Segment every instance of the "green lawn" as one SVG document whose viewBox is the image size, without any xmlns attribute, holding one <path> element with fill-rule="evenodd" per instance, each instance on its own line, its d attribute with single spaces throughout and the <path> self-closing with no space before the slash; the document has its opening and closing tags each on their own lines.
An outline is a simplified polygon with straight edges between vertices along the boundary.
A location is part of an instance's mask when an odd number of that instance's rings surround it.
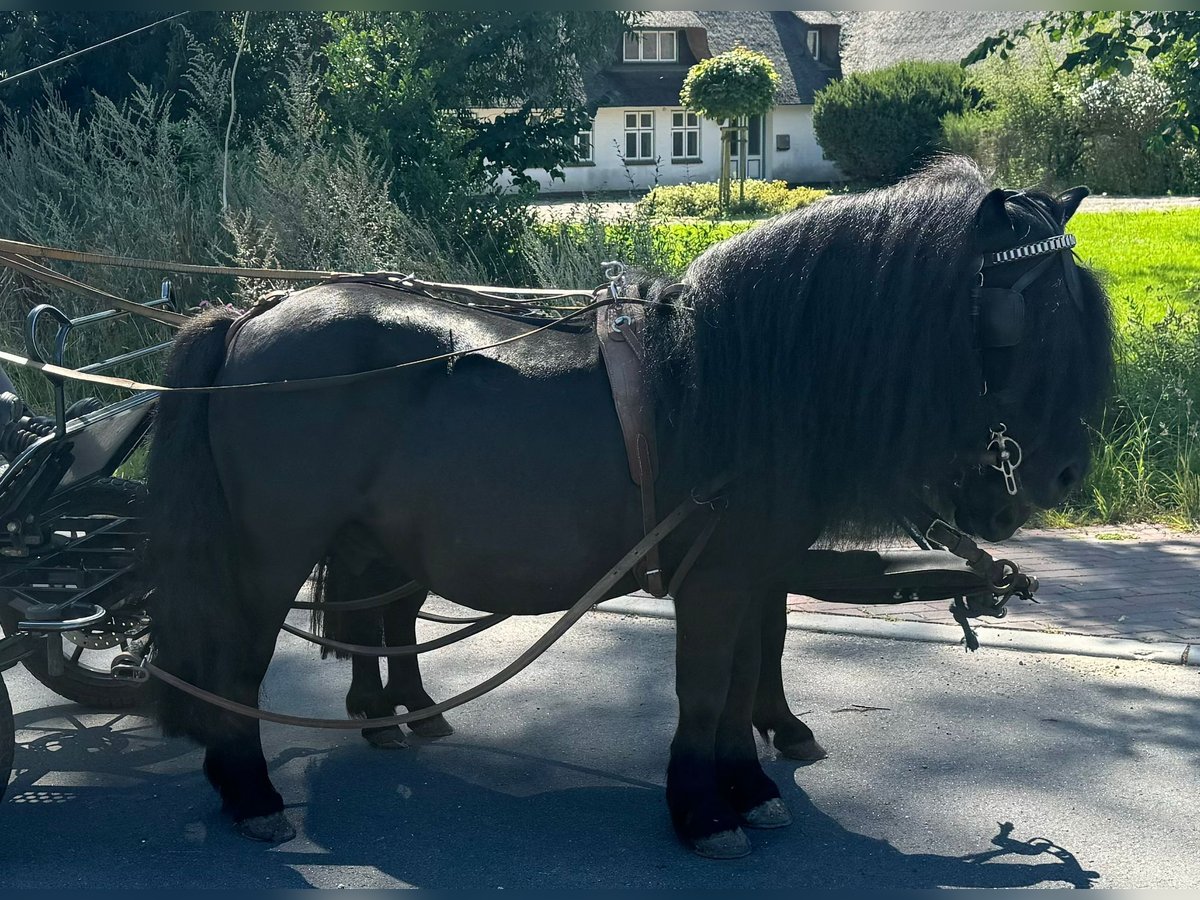
<svg viewBox="0 0 1200 900">
<path fill-rule="evenodd" d="M 1150 321 L 1161 319 L 1169 305 L 1190 310 L 1200 306 L 1200 207 L 1163 211 L 1078 213 L 1071 221 L 1068 230 L 1078 238 L 1077 254 L 1090 266 L 1102 271 L 1120 323 L 1124 324 L 1132 313 L 1138 311 Z"/>
</svg>

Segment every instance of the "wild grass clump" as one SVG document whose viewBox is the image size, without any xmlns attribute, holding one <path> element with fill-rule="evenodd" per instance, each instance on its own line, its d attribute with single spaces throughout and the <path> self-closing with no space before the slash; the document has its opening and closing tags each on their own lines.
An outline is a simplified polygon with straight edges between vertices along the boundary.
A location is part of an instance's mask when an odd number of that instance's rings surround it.
<svg viewBox="0 0 1200 900">
<path fill-rule="evenodd" d="M 344 271 L 401 270 L 456 281 L 486 280 L 476 254 L 454 233 L 413 219 L 391 196 L 391 174 L 356 135 L 335 135 L 319 106 L 313 58 L 298 56 L 285 62 L 286 75 L 269 115 L 254 123 L 235 121 L 229 164 L 228 208 L 222 203 L 225 131 L 228 114 L 228 69 L 202 46 L 193 42 L 185 86 L 189 101 L 185 117 L 173 119 L 171 98 L 141 86 L 119 105 L 98 95 L 89 115 L 74 112 L 52 91 L 24 117 L 0 107 L 0 236 L 40 244 L 120 256 L 215 265 L 244 265 Z M 289 285 L 124 268 L 54 262 L 52 268 L 133 301 L 159 297 L 161 279 L 169 277 L 185 309 L 230 301 L 243 305 L 268 290 Z M 0 328 L 5 346 L 20 349 L 24 320 L 31 306 L 49 301 L 73 316 L 97 311 L 96 303 L 0 269 Z M 67 364 L 81 365 L 169 338 L 164 328 L 132 318 L 78 331 L 68 347 Z M 35 373 L 9 372 L 27 401 L 44 408 L 52 402 L 48 383 Z M 120 374 L 153 382 L 162 360 L 148 359 L 128 365 Z"/>
</svg>

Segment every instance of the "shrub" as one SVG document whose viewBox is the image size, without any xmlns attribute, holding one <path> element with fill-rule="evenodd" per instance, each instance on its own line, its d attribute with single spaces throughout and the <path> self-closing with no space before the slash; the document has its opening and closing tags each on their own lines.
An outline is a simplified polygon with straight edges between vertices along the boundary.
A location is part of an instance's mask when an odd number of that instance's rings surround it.
<svg viewBox="0 0 1200 900">
<path fill-rule="evenodd" d="M 813 112 L 814 130 L 827 158 L 834 160 L 848 177 L 870 181 L 892 181 L 911 172 L 941 147 L 941 121 L 946 115 L 962 113 L 965 101 L 963 90 L 964 74 L 959 66 L 949 63 L 906 62 L 872 72 L 854 73 L 830 84 L 816 95 Z"/>
<path fill-rule="evenodd" d="M 987 168 L 993 170 L 1001 183 L 1025 186 L 1066 187 L 1079 182 L 1085 146 L 1085 111 L 1081 100 L 1082 74 L 1059 71 L 1060 58 L 1066 49 L 1051 46 L 1041 35 L 1021 43 L 1017 51 L 1002 58 L 995 53 L 968 73 L 967 88 L 981 99 L 974 110 L 948 114 L 943 123 L 943 138 L 949 150 L 970 155 Z"/>
<path fill-rule="evenodd" d="M 788 188 L 784 181 L 746 180 L 743 200 L 738 190 L 734 190 L 728 214 L 737 215 L 773 215 L 805 207 L 827 195 L 828 191 L 804 187 Z M 665 217 L 693 217 L 716 218 L 721 215 L 718 202 L 719 186 L 716 182 L 658 186 L 638 202 L 637 206 L 650 214 Z"/>
<path fill-rule="evenodd" d="M 1003 57 L 995 53 L 969 72 L 967 86 L 980 100 L 975 108 L 943 119 L 943 140 L 950 150 L 973 157 L 1005 183 L 1056 189 L 1084 182 L 1094 191 L 1127 194 L 1160 194 L 1169 191 L 1189 192 L 1200 188 L 1194 147 L 1163 140 L 1191 69 L 1174 58 L 1161 57 L 1150 65 L 1141 60 L 1130 72 L 1092 81 L 1089 70 L 1062 71 L 1059 65 L 1068 48 L 1053 45 L 1037 33 L 1019 43 L 1015 52 Z"/>
<path fill-rule="evenodd" d="M 222 211 L 221 194 L 228 69 L 195 43 L 184 87 L 191 103 L 185 119 L 171 118 L 169 96 L 142 86 L 119 104 L 97 96 L 88 115 L 72 112 L 53 90 L 25 116 L 6 110 L 0 135 L 0 235 L 30 242 L 132 257 L 210 264 L 276 265 L 289 268 L 359 270 L 401 268 L 452 281 L 485 280 L 473 248 L 459 235 L 415 221 L 389 197 L 389 170 L 368 155 L 361 140 L 351 135 L 335 141 L 313 92 L 312 60 L 298 58 L 286 65 L 286 85 L 276 99 L 279 111 L 250 133 L 241 125 L 231 158 L 230 208 Z M 158 296 L 160 279 L 169 275 L 185 307 L 231 299 L 246 301 L 270 286 L 258 281 L 236 282 L 228 277 L 180 276 L 156 271 L 54 263 L 56 269 L 134 301 Z M 72 316 L 96 311 L 95 303 L 0 269 L 0 330 L 17 336 L 32 304 L 50 301 Z M 162 328 L 133 319 L 119 319 L 73 336 L 67 361 L 79 365 L 164 339 Z M 24 370 L 9 372 L 23 396 L 39 407 L 51 401 L 47 380 Z M 144 380 L 155 380 L 157 360 L 141 360 L 122 373 Z"/>
<path fill-rule="evenodd" d="M 1167 123 L 1174 102 L 1167 84 L 1143 68 L 1128 75 L 1119 75 L 1095 81 L 1082 90 L 1081 101 L 1088 138 L 1082 165 L 1084 180 L 1096 190 L 1126 194 L 1162 194 L 1170 188 L 1171 169 L 1178 166 L 1177 159 L 1159 138 Z"/>
</svg>

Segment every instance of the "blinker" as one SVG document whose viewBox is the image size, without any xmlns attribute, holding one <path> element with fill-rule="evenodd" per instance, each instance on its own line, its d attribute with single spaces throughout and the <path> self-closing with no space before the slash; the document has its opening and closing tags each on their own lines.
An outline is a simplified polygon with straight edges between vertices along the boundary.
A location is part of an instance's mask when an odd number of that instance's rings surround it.
<svg viewBox="0 0 1200 900">
<path fill-rule="evenodd" d="M 977 287 L 972 290 L 973 312 L 976 324 L 975 332 L 979 347 L 983 349 L 1006 348 L 1018 345 L 1023 337 L 1025 310 L 1023 294 L 1007 288 L 991 288 Z"/>
</svg>

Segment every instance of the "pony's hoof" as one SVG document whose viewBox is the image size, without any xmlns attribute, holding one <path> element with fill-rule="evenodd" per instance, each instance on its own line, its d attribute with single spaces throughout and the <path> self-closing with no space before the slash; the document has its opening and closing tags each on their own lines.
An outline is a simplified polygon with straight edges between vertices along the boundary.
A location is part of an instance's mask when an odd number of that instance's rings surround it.
<svg viewBox="0 0 1200 900">
<path fill-rule="evenodd" d="M 289 841 L 296 837 L 296 830 L 281 811 L 267 815 L 247 818 L 236 823 L 235 828 L 240 835 L 249 839 L 259 841 L 277 844 Z"/>
<path fill-rule="evenodd" d="M 711 859 L 734 859 L 746 856 L 751 852 L 751 845 L 749 840 L 740 828 L 736 828 L 692 841 L 692 849 L 700 856 Z"/>
<path fill-rule="evenodd" d="M 403 732 L 399 726 L 389 726 L 387 727 L 362 730 L 363 737 L 373 746 L 382 749 L 405 749 L 409 746 Z"/>
<path fill-rule="evenodd" d="M 762 829 L 780 828 L 791 824 L 793 819 L 785 803 L 779 798 L 774 798 L 764 802 L 741 816 L 747 827 Z"/>
<path fill-rule="evenodd" d="M 828 755 L 824 748 L 812 738 L 790 743 L 775 743 L 776 750 L 783 756 L 798 761 L 813 762 L 825 759 Z"/>
<path fill-rule="evenodd" d="M 417 735 L 423 738 L 435 738 L 446 737 L 454 734 L 454 729 L 441 714 L 429 718 L 417 720 L 408 723 L 408 727 Z"/>
</svg>

